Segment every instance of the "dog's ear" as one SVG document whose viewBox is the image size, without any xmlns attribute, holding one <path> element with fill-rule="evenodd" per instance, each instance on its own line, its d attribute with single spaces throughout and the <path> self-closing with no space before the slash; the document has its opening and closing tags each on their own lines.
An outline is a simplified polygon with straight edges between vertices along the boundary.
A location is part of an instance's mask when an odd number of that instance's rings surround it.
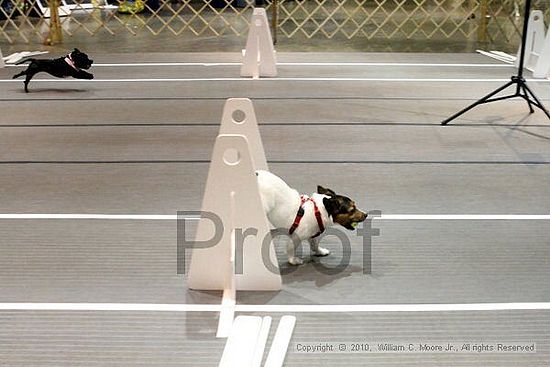
<svg viewBox="0 0 550 367">
<path fill-rule="evenodd" d="M 74 48 L 74 52 L 76 52 L 80 53 L 80 50 L 76 48 Z"/>
<path fill-rule="evenodd" d="M 317 187 L 317 193 L 320 194 L 330 196 L 336 196 L 336 194 L 333 190 L 326 188 L 323 187 L 319 185 Z"/>
<path fill-rule="evenodd" d="M 323 204 L 325 208 L 330 216 L 333 216 L 339 212 L 339 206 L 340 208 L 339 202 L 337 199 L 331 198 L 323 198 Z"/>
</svg>

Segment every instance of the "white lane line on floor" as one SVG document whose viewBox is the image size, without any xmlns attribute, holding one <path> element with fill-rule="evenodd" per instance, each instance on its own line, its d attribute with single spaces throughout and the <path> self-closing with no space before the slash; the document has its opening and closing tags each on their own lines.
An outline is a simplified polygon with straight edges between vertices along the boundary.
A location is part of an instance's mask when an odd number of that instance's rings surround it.
<svg viewBox="0 0 550 367">
<path fill-rule="evenodd" d="M 348 66 L 352 67 L 357 66 L 370 66 L 377 67 L 381 66 L 412 67 L 498 67 L 510 68 L 515 66 L 507 64 L 490 64 L 448 63 L 395 63 L 373 62 L 279 62 L 277 66 L 340 66 L 344 67 Z M 92 67 L 148 67 L 193 66 L 209 67 L 228 66 L 242 66 L 241 62 L 197 62 L 152 62 L 148 63 L 95 63 Z M 18 65 L 5 65 L 8 67 L 26 67 L 26 64 Z"/>
<path fill-rule="evenodd" d="M 510 78 L 486 79 L 466 79 L 424 78 L 332 78 L 295 78 L 291 77 L 287 78 L 279 77 L 277 78 L 261 78 L 257 79 L 247 78 L 161 78 L 139 79 L 95 79 L 91 80 L 69 79 L 33 79 L 32 82 L 74 83 L 78 82 L 99 83 L 150 82 L 286 82 L 290 81 L 311 82 L 332 82 L 336 81 L 363 82 L 456 82 L 473 83 L 496 82 L 509 82 Z M 1 79 L 0 83 L 21 83 L 23 79 Z M 550 79 L 526 79 L 527 82 L 537 82 L 541 83 L 550 82 Z"/>
<path fill-rule="evenodd" d="M 550 215 L 512 215 L 508 214 L 504 215 L 496 214 L 431 214 L 427 215 L 419 214 L 383 214 L 379 219 L 388 220 L 550 220 Z"/>
<path fill-rule="evenodd" d="M 260 312 L 269 313 L 273 312 L 294 313 L 333 313 L 378 312 L 445 312 L 478 311 L 540 310 L 550 310 L 550 302 L 533 302 L 519 303 L 479 303 L 457 304 L 386 304 L 364 305 L 242 305 L 236 305 L 235 312 Z M 124 311 L 147 312 L 220 312 L 222 306 L 218 304 L 151 304 L 129 303 L 0 303 L 0 311 Z"/>
<path fill-rule="evenodd" d="M 461 304 L 389 304 L 367 305 L 237 305 L 236 312 L 278 312 L 323 313 L 328 312 L 332 313 L 347 312 L 419 312 L 482 311 L 517 310 L 550 310 L 550 302 L 532 302 L 530 303 L 483 303 Z"/>
<path fill-rule="evenodd" d="M 149 304 L 127 303 L 0 303 L 0 310 L 45 311 L 122 311 L 173 312 L 218 312 L 222 309 L 220 304 Z"/>
<path fill-rule="evenodd" d="M 163 215 L 129 214 L 0 214 L 0 219 L 54 219 L 85 220 L 89 219 L 102 220 L 174 220 L 178 219 L 178 215 Z M 197 217 L 186 217 L 186 219 L 196 220 L 200 219 Z"/>
<path fill-rule="evenodd" d="M 181 216 L 175 215 L 158 215 L 136 214 L 43 214 L 39 213 L 33 214 L 26 214 L 9 213 L 5 214 L 0 214 L 0 220 L 4 219 L 31 220 L 45 219 L 62 220 L 177 220 L 175 219 L 199 220 L 198 216 L 185 215 Z M 543 215 L 520 214 L 516 215 L 510 214 L 383 214 L 379 217 L 371 217 L 375 220 L 472 220 L 503 220 L 507 221 L 524 220 L 550 220 L 550 215 L 542 214 Z"/>
</svg>

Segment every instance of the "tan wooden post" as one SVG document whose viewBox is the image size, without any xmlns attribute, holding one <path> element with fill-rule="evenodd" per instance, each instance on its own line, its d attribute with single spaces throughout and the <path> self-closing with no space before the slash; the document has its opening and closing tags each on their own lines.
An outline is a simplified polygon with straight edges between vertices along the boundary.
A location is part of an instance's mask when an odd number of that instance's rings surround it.
<svg viewBox="0 0 550 367">
<path fill-rule="evenodd" d="M 58 11 L 59 0 L 50 0 L 48 1 L 50 12 L 50 17 L 49 32 L 47 37 L 44 42 L 45 45 L 53 45 L 58 44 L 63 42 L 63 38 L 60 19 Z"/>
<path fill-rule="evenodd" d="M 488 0 L 481 0 L 480 5 L 480 16 L 478 32 L 478 41 L 481 42 L 487 42 L 487 37 L 488 19 L 489 21 L 488 14 Z"/>
<path fill-rule="evenodd" d="M 273 42 L 274 45 L 277 44 L 277 37 L 278 17 L 278 0 L 273 0 L 272 5 L 272 14 Z"/>
</svg>

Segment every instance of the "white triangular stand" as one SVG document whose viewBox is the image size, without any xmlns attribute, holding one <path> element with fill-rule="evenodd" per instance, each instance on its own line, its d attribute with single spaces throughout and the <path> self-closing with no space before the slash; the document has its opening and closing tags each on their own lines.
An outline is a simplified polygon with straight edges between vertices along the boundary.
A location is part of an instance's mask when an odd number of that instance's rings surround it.
<svg viewBox="0 0 550 367">
<path fill-rule="evenodd" d="M 545 35 L 544 19 L 542 11 L 538 10 L 533 10 L 530 14 L 528 24 L 526 40 L 524 64 L 526 69 L 533 70 L 536 65 L 544 45 Z M 519 63 L 521 48 L 520 44 L 517 55 L 515 66 L 519 66 Z"/>
<path fill-rule="evenodd" d="M 550 71 L 550 28 L 549 26 L 544 43 L 542 49 L 538 58 L 538 61 L 533 71 L 533 77 L 538 78 L 545 78 L 549 75 Z"/>
<path fill-rule="evenodd" d="M 265 10 L 264 8 L 254 8 L 249 30 L 246 47 L 243 51 L 243 63 L 241 69 L 241 76 L 257 78 L 262 77 L 277 77 L 276 57 L 269 25 Z"/>
<path fill-rule="evenodd" d="M 253 166 L 255 170 L 268 170 L 268 167 L 264 150 L 253 105 L 251 100 L 247 98 L 231 98 L 226 101 L 223 112 L 219 134 L 236 134 L 243 135 L 247 138 L 253 162 Z"/>
<path fill-rule="evenodd" d="M 19 52 L 13 53 L 3 58 L 5 63 L 8 64 L 15 64 L 25 58 L 38 55 L 45 54 L 49 53 L 49 51 L 21 51 L 23 52 Z"/>
<path fill-rule="evenodd" d="M 213 246 L 193 249 L 188 279 L 189 288 L 205 290 L 280 290 L 282 282 L 270 233 L 270 227 L 262 205 L 248 142 L 243 135 L 219 135 L 216 139 L 202 204 L 202 211 L 214 213 L 221 219 L 224 229 L 220 241 Z M 214 229 L 209 220 L 199 220 L 196 238 L 198 242 L 213 239 Z M 244 238 L 241 252 L 236 244 L 235 231 L 241 229 L 243 234 L 250 227 L 256 234 Z M 263 262 L 262 254 L 262 243 L 267 244 L 265 252 L 270 261 Z M 233 277 L 233 268 L 237 268 L 237 274 Z"/>
</svg>

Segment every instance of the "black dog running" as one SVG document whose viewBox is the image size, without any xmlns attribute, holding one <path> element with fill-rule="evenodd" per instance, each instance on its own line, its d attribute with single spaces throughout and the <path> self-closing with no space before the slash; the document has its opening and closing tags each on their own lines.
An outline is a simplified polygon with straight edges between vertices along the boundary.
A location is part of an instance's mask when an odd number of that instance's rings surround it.
<svg viewBox="0 0 550 367">
<path fill-rule="evenodd" d="M 75 48 L 73 51 L 66 56 L 50 60 L 38 59 L 29 59 L 18 62 L 17 65 L 29 61 L 30 61 L 27 69 L 13 76 L 13 79 L 25 75 L 25 79 L 24 84 L 25 88 L 25 92 L 29 93 L 28 84 L 34 75 L 40 72 L 45 72 L 58 78 L 71 77 L 78 79 L 93 79 L 94 75 L 81 69 L 89 69 L 93 62 L 86 54 Z"/>
</svg>

